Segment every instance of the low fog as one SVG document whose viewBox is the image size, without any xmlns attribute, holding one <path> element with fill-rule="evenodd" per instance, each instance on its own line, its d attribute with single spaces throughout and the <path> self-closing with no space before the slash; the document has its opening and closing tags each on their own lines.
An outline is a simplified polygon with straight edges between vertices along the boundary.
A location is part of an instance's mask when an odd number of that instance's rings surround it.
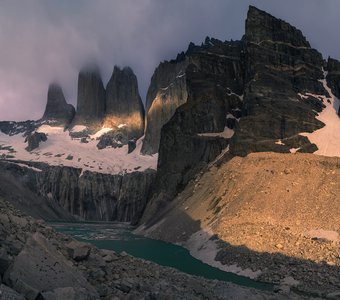
<svg viewBox="0 0 340 300">
<path fill-rule="evenodd" d="M 313 47 L 321 51 L 325 58 L 331 56 L 340 59 L 339 19 L 340 1 L 334 0 L 323 1 L 317 0 L 256 1 L 216 0 L 76 0 L 72 1 L 66 0 L 0 0 L 0 120 L 16 120 L 37 119 L 41 117 L 45 108 L 48 86 L 51 81 L 60 82 L 69 103 L 76 104 L 78 71 L 85 63 L 96 62 L 100 68 L 105 86 L 115 65 L 132 67 L 138 78 L 141 96 L 145 101 L 145 96 L 153 71 L 161 61 L 174 58 L 178 52 L 186 50 L 190 41 L 199 44 L 208 36 L 223 40 L 240 39 L 244 33 L 244 26 L 248 5 L 252 4 L 284 20 L 301 29 Z"/>
</svg>

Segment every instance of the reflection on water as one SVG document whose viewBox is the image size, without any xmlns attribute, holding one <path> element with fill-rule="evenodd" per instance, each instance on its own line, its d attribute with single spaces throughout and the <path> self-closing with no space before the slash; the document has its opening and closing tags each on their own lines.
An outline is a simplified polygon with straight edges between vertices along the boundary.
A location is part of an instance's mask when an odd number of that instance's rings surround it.
<svg viewBox="0 0 340 300">
<path fill-rule="evenodd" d="M 113 250 L 119 253 L 123 250 L 132 256 L 155 262 L 160 265 L 172 267 L 189 274 L 204 277 L 208 279 L 215 279 L 232 282 L 240 285 L 257 288 L 263 290 L 273 290 L 273 285 L 257 282 L 248 278 L 219 270 L 204 263 L 191 256 L 188 250 L 182 247 L 172 244 L 135 235 L 132 232 L 133 227 L 125 223 L 53 223 L 52 226 L 58 231 L 72 236 L 77 239 L 89 242 L 93 244 L 99 248 Z"/>
</svg>

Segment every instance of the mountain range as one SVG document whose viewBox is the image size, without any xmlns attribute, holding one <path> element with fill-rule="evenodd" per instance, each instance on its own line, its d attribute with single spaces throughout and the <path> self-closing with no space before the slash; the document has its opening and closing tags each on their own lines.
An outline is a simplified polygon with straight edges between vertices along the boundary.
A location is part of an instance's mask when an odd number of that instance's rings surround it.
<svg viewBox="0 0 340 300">
<path fill-rule="evenodd" d="M 77 107 L 68 104 L 58 83 L 50 83 L 44 115 L 40 120 L 20 122 L 0 121 L 0 195 L 17 208 L 35 217 L 51 221 L 62 220 L 117 221 L 131 222 L 140 234 L 184 245 L 197 257 L 211 264 L 238 265 L 241 269 L 231 270 L 242 275 L 247 268 L 249 276 L 260 276 L 260 280 L 281 283 L 288 278 L 294 278 L 293 283 L 284 286 L 297 286 L 297 290 L 320 296 L 336 292 L 339 286 L 339 251 L 337 238 L 327 239 L 339 231 L 338 217 L 340 192 L 338 188 L 340 180 L 340 62 L 332 58 L 324 59 L 319 51 L 313 49 L 301 31 L 286 22 L 250 5 L 245 25 L 245 34 L 239 41 L 222 41 L 208 36 L 200 46 L 190 43 L 187 50 L 180 53 L 173 60 L 161 62 L 152 76 L 146 99 L 145 108 L 139 94 L 137 78 L 131 68 L 114 66 L 112 76 L 105 87 L 97 65 L 87 65 L 79 72 Z M 296 267 L 294 272 L 279 270 L 278 265 L 308 266 L 312 276 Z M 271 259 L 269 270 L 258 275 L 250 266 L 265 270 L 267 264 L 254 262 L 254 251 L 261 262 Z M 325 240 L 327 251 L 321 251 L 313 241 Z M 303 247 L 318 255 L 297 254 Z M 276 253 L 274 258 L 257 253 Z M 256 244 L 252 238 L 257 235 L 261 245 Z M 326 282 L 318 277 L 336 278 Z M 311 236 L 307 242 L 300 235 Z M 298 245 L 286 246 L 292 240 Z M 278 271 L 284 276 L 276 278 Z M 311 167 L 315 173 L 306 172 Z M 270 246 L 263 246 L 271 239 Z M 323 262 L 322 268 L 316 263 Z M 238 237 L 243 235 L 241 243 Z"/>
</svg>

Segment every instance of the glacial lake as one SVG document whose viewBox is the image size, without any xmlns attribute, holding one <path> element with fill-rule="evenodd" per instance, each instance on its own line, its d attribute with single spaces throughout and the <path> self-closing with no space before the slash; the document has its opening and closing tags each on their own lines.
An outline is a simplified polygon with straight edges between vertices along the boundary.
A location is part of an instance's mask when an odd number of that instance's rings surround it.
<svg viewBox="0 0 340 300">
<path fill-rule="evenodd" d="M 94 244 L 97 248 L 113 250 L 117 253 L 124 251 L 130 255 L 136 257 L 151 261 L 160 265 L 172 267 L 176 269 L 189 274 L 203 277 L 209 279 L 214 279 L 231 282 L 239 285 L 256 288 L 257 289 L 271 291 L 273 290 L 273 285 L 255 281 L 248 278 L 231 273 L 223 271 L 217 268 L 210 266 L 191 256 L 188 250 L 183 247 L 161 241 L 151 239 L 136 235 L 132 233 L 133 228 L 125 223 L 50 223 L 57 231 L 71 236 L 79 240 L 88 242 Z"/>
</svg>

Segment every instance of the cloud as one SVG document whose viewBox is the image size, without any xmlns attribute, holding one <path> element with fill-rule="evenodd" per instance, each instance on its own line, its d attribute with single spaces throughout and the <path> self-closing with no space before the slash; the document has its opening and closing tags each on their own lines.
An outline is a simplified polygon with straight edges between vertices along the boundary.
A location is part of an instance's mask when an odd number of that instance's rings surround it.
<svg viewBox="0 0 340 300">
<path fill-rule="evenodd" d="M 177 53 L 186 49 L 190 41 L 201 43 L 207 35 L 221 39 L 240 39 L 244 33 L 244 24 L 248 5 L 253 4 L 291 23 L 302 30 L 313 46 L 321 51 L 325 56 L 329 55 L 340 58 L 337 30 L 339 23 L 336 13 L 340 10 L 340 4 L 337 0 L 321 1 L 316 0 L 280 1 L 184 0 L 75 0 L 71 1 L 67 0 L 1 0 L 0 5 L 0 120 L 15 120 L 36 119 L 42 116 L 45 106 L 48 86 L 50 82 L 57 81 L 61 84 L 68 102 L 76 105 L 77 81 L 78 71 L 82 65 L 90 61 L 96 61 L 101 68 L 104 85 L 108 80 L 115 64 L 121 66 L 130 65 L 137 75 L 142 97 L 145 96 L 153 71 L 161 61 L 175 57 Z"/>
</svg>

